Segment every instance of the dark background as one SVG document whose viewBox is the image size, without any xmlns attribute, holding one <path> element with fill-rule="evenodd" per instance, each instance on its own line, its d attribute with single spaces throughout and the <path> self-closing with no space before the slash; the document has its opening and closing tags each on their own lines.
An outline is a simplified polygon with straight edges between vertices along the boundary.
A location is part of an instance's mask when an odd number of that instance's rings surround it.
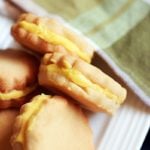
<svg viewBox="0 0 150 150">
<path fill-rule="evenodd" d="M 142 146 L 141 150 L 150 150 L 150 128 L 149 131 Z"/>
</svg>

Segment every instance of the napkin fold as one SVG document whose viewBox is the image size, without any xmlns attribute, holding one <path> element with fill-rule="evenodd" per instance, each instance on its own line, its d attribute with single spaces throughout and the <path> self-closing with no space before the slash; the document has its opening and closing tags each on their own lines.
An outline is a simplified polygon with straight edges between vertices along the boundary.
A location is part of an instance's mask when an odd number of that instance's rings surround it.
<svg viewBox="0 0 150 150">
<path fill-rule="evenodd" d="M 69 24 L 75 28 L 80 31 L 95 43 L 95 47 L 97 51 L 113 69 L 127 84 L 144 102 L 150 106 L 150 55 L 150 5 L 148 0 L 112 0 L 63 0 L 59 1 L 47 0 L 32 0 L 34 1 L 25 0 L 27 1 L 11 0 L 23 8 L 27 11 L 33 12 L 33 7 L 38 14 L 45 15 L 47 10 L 50 14 L 55 14 L 65 19 Z M 25 2 L 27 4 L 24 6 Z"/>
</svg>

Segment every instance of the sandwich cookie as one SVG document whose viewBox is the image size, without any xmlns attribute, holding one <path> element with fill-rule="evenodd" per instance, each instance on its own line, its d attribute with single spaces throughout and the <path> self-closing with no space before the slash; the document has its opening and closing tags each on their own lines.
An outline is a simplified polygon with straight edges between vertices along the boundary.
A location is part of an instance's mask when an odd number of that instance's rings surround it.
<svg viewBox="0 0 150 150">
<path fill-rule="evenodd" d="M 0 110 L 0 149 L 3 150 L 12 150 L 12 148 L 10 142 L 10 138 L 12 134 L 14 122 L 15 122 L 15 119 L 19 112 L 19 110 L 13 109 L 7 109 L 5 110 Z"/>
<path fill-rule="evenodd" d="M 0 108 L 17 107 L 18 107 L 24 103 L 28 98 L 26 97 L 28 96 L 36 89 L 37 85 L 37 76 L 39 67 L 39 63 L 37 59 L 33 56 L 25 52 L 17 50 L 3 50 L 5 51 L 0 51 Z"/>
<path fill-rule="evenodd" d="M 90 62 L 92 58 L 94 50 L 93 46 L 81 35 L 76 33 L 66 26 L 64 22 L 57 19 L 51 18 L 40 17 L 32 14 L 24 14 L 22 15 L 21 15 L 17 22 L 12 26 L 11 31 L 11 32 L 13 36 L 18 42 L 27 47 L 42 54 L 44 54 L 48 52 L 62 51 L 62 52 L 71 54 L 75 55 L 88 62 Z"/>
<path fill-rule="evenodd" d="M 46 54 L 43 58 L 40 68 L 38 79 L 39 79 L 39 84 L 49 89 L 56 89 L 68 95 L 77 101 L 83 106 L 88 109 L 95 112 L 100 111 L 104 111 L 113 114 L 124 100 L 125 100 L 126 96 L 126 89 L 124 88 L 118 83 L 99 69 L 92 65 L 76 57 L 71 56 L 57 52 L 56 52 L 52 54 Z"/>
<path fill-rule="evenodd" d="M 42 94 L 37 96 L 33 98 L 31 102 L 26 104 L 22 106 L 20 114 L 16 119 L 13 135 L 11 139 L 12 146 L 14 150 L 94 150 L 91 131 L 89 127 L 87 119 L 81 110 L 81 108 L 65 98 L 60 96 L 51 96 Z"/>
</svg>

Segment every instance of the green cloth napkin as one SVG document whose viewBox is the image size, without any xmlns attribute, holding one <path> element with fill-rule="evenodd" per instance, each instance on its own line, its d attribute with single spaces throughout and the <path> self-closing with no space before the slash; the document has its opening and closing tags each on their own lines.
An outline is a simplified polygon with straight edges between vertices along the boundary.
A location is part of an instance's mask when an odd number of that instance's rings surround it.
<svg viewBox="0 0 150 150">
<path fill-rule="evenodd" d="M 33 0 L 39 4 L 51 13 L 57 14 L 65 19 L 65 20 L 92 40 L 101 48 L 125 75 L 123 77 L 127 83 L 131 86 L 135 87 L 135 91 L 144 99 L 146 103 L 150 105 L 150 100 L 148 100 L 150 95 L 150 5 L 143 0 L 81 0 L 63 0 L 59 1 L 51 0 Z"/>
</svg>

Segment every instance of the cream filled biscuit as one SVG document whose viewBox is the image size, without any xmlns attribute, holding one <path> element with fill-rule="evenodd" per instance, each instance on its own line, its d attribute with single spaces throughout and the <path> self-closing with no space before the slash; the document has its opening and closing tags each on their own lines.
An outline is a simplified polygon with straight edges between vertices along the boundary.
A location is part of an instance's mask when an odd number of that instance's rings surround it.
<svg viewBox="0 0 150 150">
<path fill-rule="evenodd" d="M 37 78 L 39 63 L 37 59 L 33 56 L 25 52 L 17 50 L 3 50 L 5 51 L 0 51 L 0 108 L 5 108 L 19 106 L 22 104 L 25 99 L 26 95 L 27 96 L 35 90 L 37 86 Z"/>
<path fill-rule="evenodd" d="M 76 33 L 69 28 L 61 21 L 57 19 L 51 18 L 40 17 L 32 14 L 22 14 L 19 19 L 12 27 L 11 32 L 13 36 L 18 42 L 27 47 L 42 54 L 49 52 L 60 51 L 75 55 L 88 62 L 90 62 L 92 58 L 94 49 L 92 45 L 81 35 Z"/>
<path fill-rule="evenodd" d="M 0 110 L 0 149 L 3 150 L 12 150 L 12 148 L 10 142 L 10 138 L 12 134 L 14 122 L 15 122 L 15 119 L 19 112 L 19 110 L 13 109 L 7 109 L 5 110 Z"/>
<path fill-rule="evenodd" d="M 84 61 L 78 58 L 60 53 L 56 52 L 57 53 L 50 54 L 46 54 L 43 59 L 41 64 L 38 78 L 39 80 L 39 84 L 47 88 L 53 88 L 63 92 L 79 102 L 80 103 L 85 107 L 90 110 L 95 111 L 105 111 L 109 113 L 113 114 L 124 100 L 125 100 L 126 96 L 126 90 L 118 83 L 99 69 L 92 65 L 87 63 Z"/>
<path fill-rule="evenodd" d="M 65 98 L 60 96 L 51 96 L 42 94 L 37 96 L 33 98 L 31 102 L 26 104 L 22 106 L 20 114 L 16 119 L 15 126 L 11 142 L 14 150 L 71 150 L 94 150 L 91 131 L 89 127 L 87 119 L 81 110 L 81 108 Z"/>
</svg>

